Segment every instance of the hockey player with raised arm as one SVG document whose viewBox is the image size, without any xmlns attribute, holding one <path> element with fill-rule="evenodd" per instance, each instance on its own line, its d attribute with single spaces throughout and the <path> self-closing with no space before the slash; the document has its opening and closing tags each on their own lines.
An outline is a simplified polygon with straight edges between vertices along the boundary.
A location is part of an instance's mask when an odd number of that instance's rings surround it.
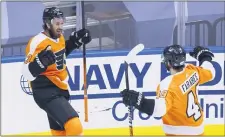
<svg viewBox="0 0 225 137">
<path fill-rule="evenodd" d="M 162 117 L 163 125 L 163 129 L 166 135 L 204 135 L 204 130 L 203 119 L 204 121 L 203 111 L 198 100 L 198 86 L 212 80 L 215 75 L 215 70 L 211 62 L 214 56 L 214 55 L 209 49 L 199 46 L 194 48 L 193 52 L 190 52 L 190 55 L 199 61 L 199 66 L 195 66 L 191 64 L 186 64 L 186 53 L 184 49 L 179 45 L 172 45 L 165 48 L 162 55 L 162 61 L 171 75 L 162 80 L 158 86 L 156 92 L 156 99 L 148 99 L 144 97 L 142 93 L 132 90 L 126 90 L 126 89 L 121 92 L 123 102 L 126 106 L 130 104 L 136 108 L 140 111 L 152 116 L 157 117 Z"/>
<path fill-rule="evenodd" d="M 38 106 L 47 113 L 48 120 L 52 135 L 56 136 L 59 135 L 63 136 L 72 135 L 81 135 L 83 131 L 83 128 L 79 118 L 78 114 L 70 104 L 69 102 L 70 94 L 69 94 L 67 81 L 68 79 L 68 71 L 67 73 L 65 58 L 75 49 L 80 48 L 83 44 L 87 44 L 91 41 L 91 37 L 89 31 L 85 29 L 82 29 L 76 32 L 72 32 L 68 40 L 65 40 L 63 34 L 62 35 L 64 20 L 65 20 L 63 14 L 59 9 L 54 7 L 44 9 L 43 16 L 43 31 L 38 34 L 30 39 L 26 47 L 26 59 L 23 65 L 22 75 L 30 82 L 33 93 L 33 97 Z"/>
</svg>

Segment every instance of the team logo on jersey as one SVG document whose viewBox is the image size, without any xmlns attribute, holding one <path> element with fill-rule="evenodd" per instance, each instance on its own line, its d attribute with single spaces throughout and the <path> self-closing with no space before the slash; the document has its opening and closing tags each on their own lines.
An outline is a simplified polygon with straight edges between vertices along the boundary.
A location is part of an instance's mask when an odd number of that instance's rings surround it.
<svg viewBox="0 0 225 137">
<path fill-rule="evenodd" d="M 188 91 L 195 85 L 198 83 L 199 79 L 199 77 L 197 73 L 195 73 L 193 74 L 183 82 L 180 86 L 180 88 L 183 94 L 184 94 Z"/>
<path fill-rule="evenodd" d="M 56 59 L 56 65 L 58 70 L 64 69 L 63 68 L 64 64 L 66 64 L 65 59 L 65 49 L 63 49 L 55 53 Z"/>
<path fill-rule="evenodd" d="M 26 64 L 30 62 L 32 57 L 32 54 L 29 54 L 26 58 L 24 62 Z"/>
</svg>

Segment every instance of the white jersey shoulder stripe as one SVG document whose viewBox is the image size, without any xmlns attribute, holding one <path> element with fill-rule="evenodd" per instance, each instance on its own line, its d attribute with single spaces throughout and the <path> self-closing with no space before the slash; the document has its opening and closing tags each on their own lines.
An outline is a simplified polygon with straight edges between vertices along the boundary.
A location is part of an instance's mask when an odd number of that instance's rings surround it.
<svg viewBox="0 0 225 137">
<path fill-rule="evenodd" d="M 33 54 L 40 43 L 44 41 L 47 37 L 47 36 L 40 32 L 40 33 L 33 37 L 30 44 L 30 50 L 28 54 Z"/>
<path fill-rule="evenodd" d="M 173 75 L 171 75 L 167 77 L 160 82 L 160 91 L 168 90 L 173 78 Z"/>
<path fill-rule="evenodd" d="M 40 33 L 33 37 L 30 43 L 30 50 L 27 56 L 29 56 L 30 53 L 32 56 L 38 46 L 43 41 L 48 37 L 46 36 L 42 33 L 40 31 Z M 23 63 L 22 69 L 22 73 L 25 78 L 29 81 L 32 81 L 37 77 L 33 77 L 33 76 L 30 71 L 29 68 L 29 63 L 25 64 L 27 63 Z"/>
<path fill-rule="evenodd" d="M 159 92 L 161 92 L 158 94 L 162 94 L 160 96 L 162 95 L 162 97 L 156 98 L 155 101 L 155 105 L 154 110 L 152 115 L 155 117 L 161 117 L 166 114 L 166 110 L 167 110 L 166 106 L 166 102 L 165 98 L 164 93 L 167 94 L 168 90 L 173 78 L 173 75 L 171 75 L 167 77 L 161 81 L 159 86 L 160 86 Z"/>
</svg>

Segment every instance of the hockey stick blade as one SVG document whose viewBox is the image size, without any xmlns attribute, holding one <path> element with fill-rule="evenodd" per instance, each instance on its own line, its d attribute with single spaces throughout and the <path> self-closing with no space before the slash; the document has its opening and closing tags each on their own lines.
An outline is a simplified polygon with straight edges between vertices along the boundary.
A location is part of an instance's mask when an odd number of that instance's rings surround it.
<svg viewBox="0 0 225 137">
<path fill-rule="evenodd" d="M 137 55 L 139 53 L 144 49 L 144 45 L 143 44 L 139 44 L 137 45 L 130 51 L 126 57 L 125 61 L 129 64 L 130 64 Z"/>
</svg>

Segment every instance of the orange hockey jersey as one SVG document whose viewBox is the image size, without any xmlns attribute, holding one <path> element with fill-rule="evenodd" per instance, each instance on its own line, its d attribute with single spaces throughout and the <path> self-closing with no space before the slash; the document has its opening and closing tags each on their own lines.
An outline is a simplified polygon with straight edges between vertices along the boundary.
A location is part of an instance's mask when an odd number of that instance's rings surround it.
<svg viewBox="0 0 225 137">
<path fill-rule="evenodd" d="M 33 77 L 28 67 L 29 63 L 30 62 L 34 60 L 37 54 L 43 50 L 49 45 L 51 46 L 51 49 L 54 53 L 56 57 L 56 63 L 49 66 L 48 67 L 46 71 L 40 74 L 42 76 L 46 76 L 53 84 L 57 86 L 61 89 L 67 90 L 68 88 L 67 80 L 68 78 L 68 74 L 66 69 L 65 60 L 66 56 L 65 55 L 65 41 L 63 35 L 61 35 L 61 37 L 56 40 L 52 39 L 48 37 L 42 32 L 30 39 L 27 45 L 26 50 L 26 59 L 23 65 L 23 74 L 25 78 L 32 82 L 33 81 L 38 81 L 36 85 L 40 86 L 43 85 L 43 86 L 46 85 L 46 82 L 42 80 L 38 77 Z M 37 80 L 40 79 L 39 81 Z"/>
<path fill-rule="evenodd" d="M 211 80 L 214 78 L 215 72 L 213 65 L 209 62 L 205 61 L 200 68 L 191 64 L 187 64 L 183 70 L 177 74 L 171 75 L 167 77 L 161 81 L 157 88 L 157 92 L 156 104 L 153 115 L 156 117 L 162 117 L 163 125 L 163 129 L 166 135 L 200 135 L 204 133 L 204 128 L 203 123 L 204 115 L 201 107 L 198 100 L 198 86 Z"/>
</svg>

